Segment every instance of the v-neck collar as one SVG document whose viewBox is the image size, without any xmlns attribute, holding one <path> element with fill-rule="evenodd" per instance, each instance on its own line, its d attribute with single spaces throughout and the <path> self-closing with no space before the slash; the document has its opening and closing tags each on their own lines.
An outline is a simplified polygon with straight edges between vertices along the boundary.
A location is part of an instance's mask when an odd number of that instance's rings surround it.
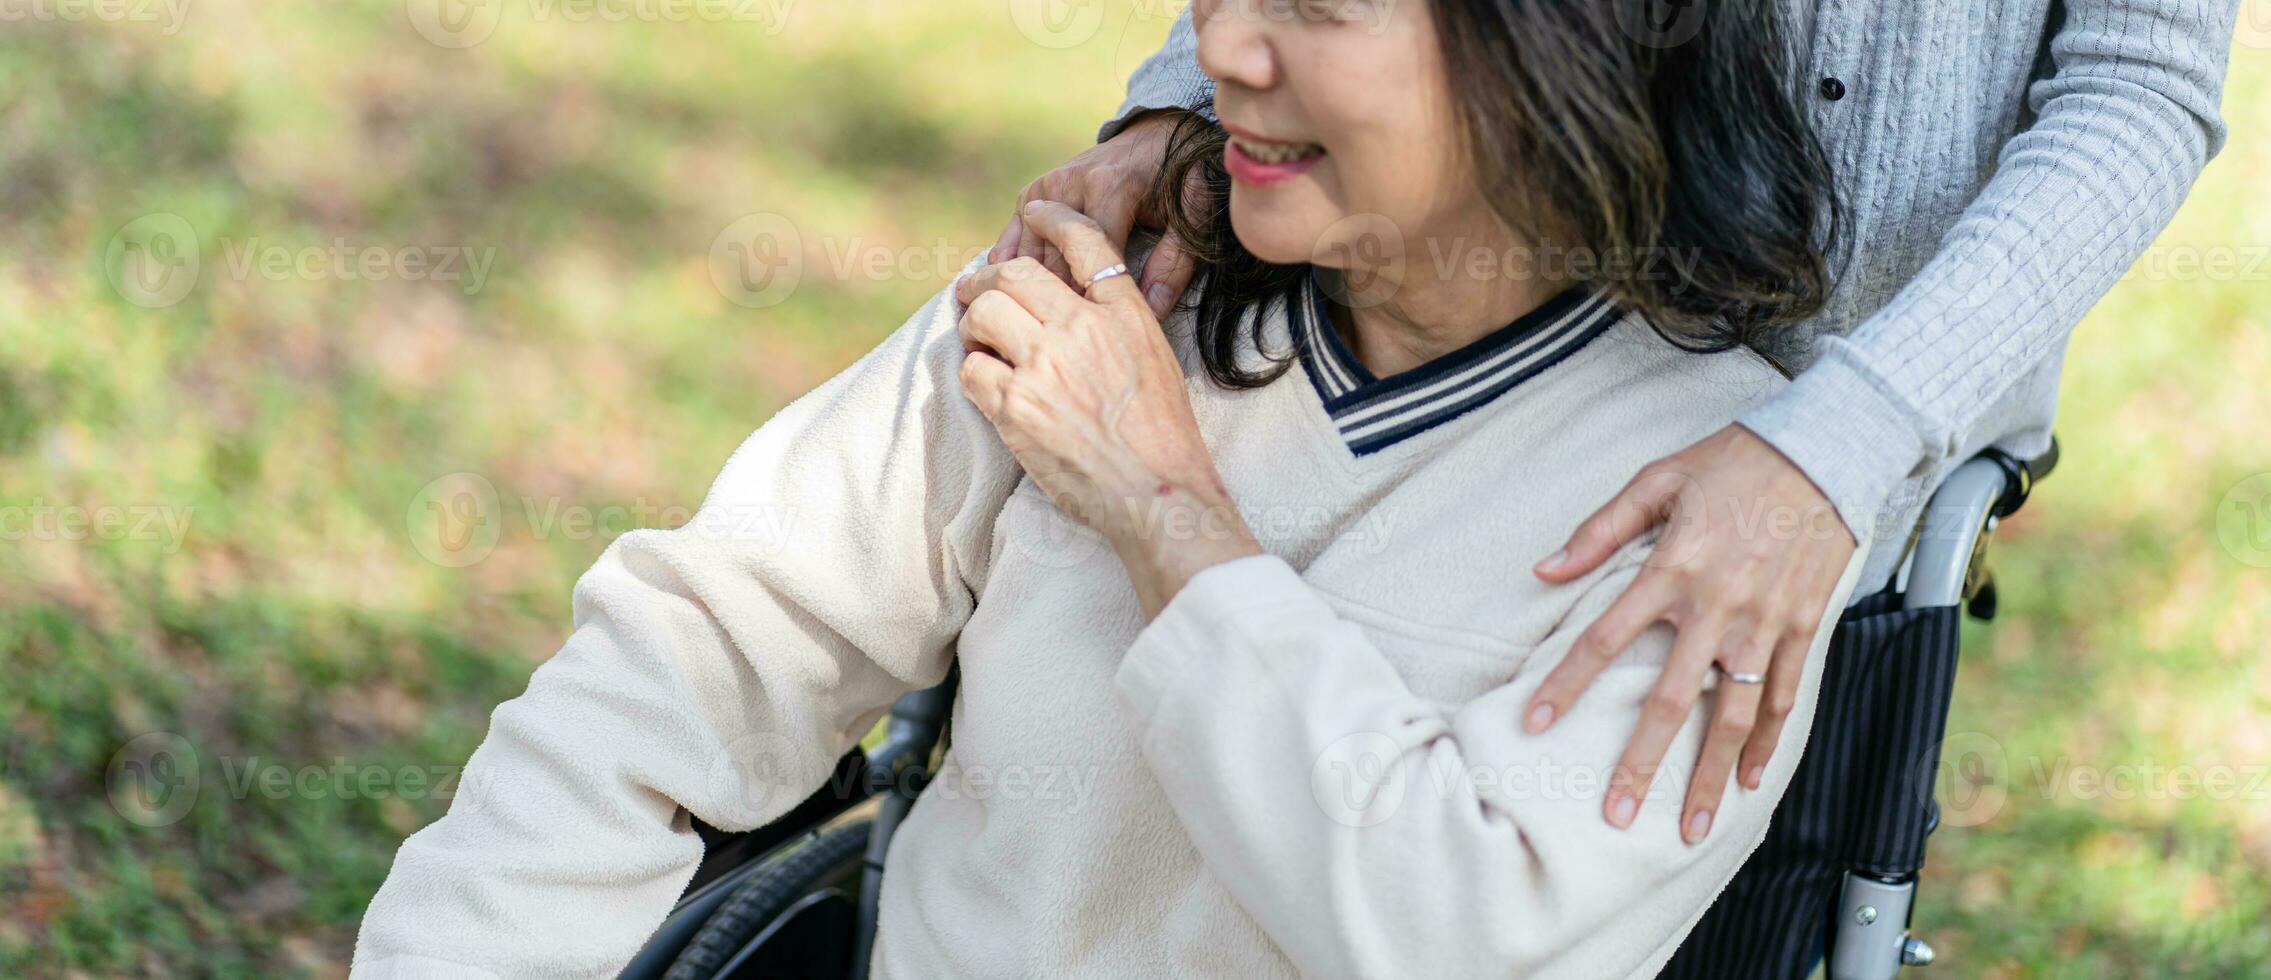
<svg viewBox="0 0 2271 980">
<path fill-rule="evenodd" d="M 1465 414 L 1547 370 L 1603 333 L 1622 316 L 1615 304 L 1599 291 L 1576 286 L 1559 294 L 1529 313 L 1449 353 L 1383 379 L 1374 377 L 1342 342 L 1327 313 L 1326 301 L 1313 266 L 1304 280 L 1302 299 L 1294 304 L 1293 329 L 1304 365 L 1341 437 L 1355 456 L 1373 453 Z"/>
</svg>

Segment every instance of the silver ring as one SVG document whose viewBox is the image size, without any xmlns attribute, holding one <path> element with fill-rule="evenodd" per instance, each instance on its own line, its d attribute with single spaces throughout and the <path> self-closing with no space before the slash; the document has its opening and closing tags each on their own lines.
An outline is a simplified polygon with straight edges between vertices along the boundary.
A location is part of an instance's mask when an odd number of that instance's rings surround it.
<svg viewBox="0 0 2271 980">
<path fill-rule="evenodd" d="M 1765 682 L 1767 676 L 1762 673 L 1728 671 L 1715 665 L 1715 669 L 1729 682 L 1744 684 L 1761 684 Z"/>
<path fill-rule="evenodd" d="M 1116 263 L 1097 272 L 1088 278 L 1084 290 L 1091 288 L 1096 284 L 1106 279 L 1128 274 L 1128 269 L 1124 264 Z"/>
</svg>

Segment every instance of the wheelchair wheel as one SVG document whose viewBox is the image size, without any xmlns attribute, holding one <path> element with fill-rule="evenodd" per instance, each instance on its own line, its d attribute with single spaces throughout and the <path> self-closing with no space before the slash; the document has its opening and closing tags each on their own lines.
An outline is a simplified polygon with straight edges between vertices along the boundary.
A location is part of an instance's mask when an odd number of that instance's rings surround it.
<svg viewBox="0 0 2271 980">
<path fill-rule="evenodd" d="M 820 829 L 770 857 L 733 891 L 688 943 L 665 975 L 665 980 L 709 980 L 746 977 L 828 977 L 845 975 L 850 968 L 864 858 L 873 827 L 873 820 L 863 819 Z"/>
</svg>

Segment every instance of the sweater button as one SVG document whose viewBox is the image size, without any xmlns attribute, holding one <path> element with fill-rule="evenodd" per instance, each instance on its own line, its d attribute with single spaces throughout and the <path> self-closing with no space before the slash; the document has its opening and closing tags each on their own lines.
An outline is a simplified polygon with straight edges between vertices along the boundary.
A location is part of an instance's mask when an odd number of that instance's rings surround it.
<svg viewBox="0 0 2271 980">
<path fill-rule="evenodd" d="M 1822 97 L 1829 101 L 1837 101 L 1842 99 L 1847 91 L 1843 82 L 1834 77 L 1824 77 L 1819 83 L 1819 91 Z"/>
</svg>

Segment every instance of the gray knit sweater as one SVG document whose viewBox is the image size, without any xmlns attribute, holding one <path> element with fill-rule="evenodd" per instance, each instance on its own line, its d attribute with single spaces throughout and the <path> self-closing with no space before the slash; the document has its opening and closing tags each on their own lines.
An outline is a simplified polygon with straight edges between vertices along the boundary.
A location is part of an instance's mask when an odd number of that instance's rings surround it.
<svg viewBox="0 0 2271 980">
<path fill-rule="evenodd" d="M 2225 138 L 2218 106 L 2237 4 L 2227 0 L 1794 0 L 1793 20 L 1812 113 L 1851 216 L 1849 246 L 1829 307 L 1807 330 L 1815 342 L 1793 360 L 1802 370 L 1796 382 L 1739 419 L 1800 465 L 1863 540 L 1898 540 L 1913 525 L 1925 497 L 1951 467 L 1991 444 L 2026 457 L 2047 447 L 2066 342 L 2074 325 L 2146 249 Z M 1131 76 L 1127 100 L 1098 136 L 1106 139 L 1145 108 L 1197 107 L 1213 90 L 1195 62 L 1195 39 L 1186 10 L 1163 47 Z M 1877 547 L 1856 598 L 1888 580 L 1904 549 Z"/>
</svg>

